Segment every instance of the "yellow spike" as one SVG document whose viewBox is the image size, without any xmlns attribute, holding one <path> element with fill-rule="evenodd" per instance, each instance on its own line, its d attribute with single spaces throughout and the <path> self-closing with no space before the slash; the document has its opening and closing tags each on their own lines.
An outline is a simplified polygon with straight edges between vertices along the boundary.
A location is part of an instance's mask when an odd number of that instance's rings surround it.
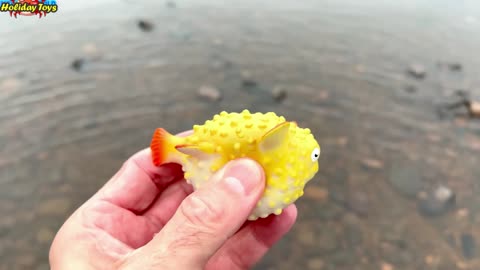
<svg viewBox="0 0 480 270">
<path fill-rule="evenodd" d="M 234 144 L 234 148 L 237 152 L 240 148 L 240 142 L 239 144 L 238 142 Z"/>
</svg>

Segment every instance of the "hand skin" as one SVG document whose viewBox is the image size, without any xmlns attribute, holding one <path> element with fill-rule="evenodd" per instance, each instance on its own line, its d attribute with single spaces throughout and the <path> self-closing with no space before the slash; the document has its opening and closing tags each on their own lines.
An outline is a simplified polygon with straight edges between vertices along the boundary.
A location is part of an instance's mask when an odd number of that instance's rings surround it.
<svg viewBox="0 0 480 270">
<path fill-rule="evenodd" d="M 122 167 L 98 192 L 71 215 L 58 232 L 52 244 L 49 257 L 52 270 L 67 270 L 80 269 L 85 270 L 102 269 L 115 270 L 160 269 L 164 270 L 229 269 L 234 270 L 249 269 L 259 261 L 272 246 L 276 242 L 292 227 L 296 219 L 297 211 L 295 205 L 288 206 L 280 216 L 271 215 L 267 218 L 245 223 L 249 213 L 255 206 L 263 191 L 265 183 L 264 174 L 260 165 L 250 159 L 240 159 L 230 162 L 214 175 L 206 185 L 194 192 L 191 186 L 184 181 L 181 166 L 177 164 L 168 164 L 157 167 L 152 164 L 150 148 L 139 152 L 127 160 Z"/>
</svg>

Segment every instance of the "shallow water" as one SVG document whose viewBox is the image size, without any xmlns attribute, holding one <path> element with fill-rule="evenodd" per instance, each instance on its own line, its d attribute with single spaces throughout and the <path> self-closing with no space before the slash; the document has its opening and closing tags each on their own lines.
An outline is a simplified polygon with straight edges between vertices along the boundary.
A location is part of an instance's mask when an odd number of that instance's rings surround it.
<svg viewBox="0 0 480 270">
<path fill-rule="evenodd" d="M 174 132 L 185 130 L 222 110 L 273 111 L 312 129 L 322 146 L 321 169 L 298 204 L 299 220 L 292 232 L 275 247 L 256 268 L 265 269 L 479 269 L 480 209 L 479 185 L 480 173 L 480 120 L 450 114 L 440 118 L 438 105 L 455 100 L 454 94 L 457 89 L 469 90 L 474 98 L 480 99 L 480 58 L 476 56 L 480 47 L 480 5 L 473 0 L 407 1 L 262 1 L 239 1 L 234 3 L 221 1 L 177 2 L 174 9 L 159 1 L 138 1 L 138 6 L 132 7 L 129 1 L 102 0 L 95 3 L 60 2 L 60 11 L 45 18 L 10 18 L 6 13 L 0 15 L 0 190 L 0 269 L 48 269 L 47 255 L 51 239 L 66 217 L 99 188 L 120 166 L 127 157 L 148 145 L 153 130 L 160 125 Z M 447 186 L 457 196 L 454 208 L 432 217 L 421 211 L 419 200 L 439 185 Z M 197 97 L 197 90 L 203 85 L 212 85 L 222 93 L 223 100 L 216 102 Z M 423 81 L 407 75 L 406 70 L 413 63 L 421 63 L 427 72 Z M 275 87 L 282 87 L 289 92 L 283 103 L 275 102 L 270 93 Z M 148 20 L 155 26 L 151 32 L 141 31 L 137 25 L 138 18 Z M 253 88 L 242 85 L 246 71 L 257 84 Z M 457 72 L 439 63 L 461 63 L 462 69 Z M 81 59 L 78 71 L 71 67 L 74 59 Z"/>
</svg>

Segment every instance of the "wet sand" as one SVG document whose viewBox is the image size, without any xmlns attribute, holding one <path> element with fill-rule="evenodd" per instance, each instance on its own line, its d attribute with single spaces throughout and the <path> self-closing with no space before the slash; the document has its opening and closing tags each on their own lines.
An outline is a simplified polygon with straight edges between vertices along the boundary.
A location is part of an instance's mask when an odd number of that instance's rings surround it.
<svg viewBox="0 0 480 270">
<path fill-rule="evenodd" d="M 109 179 L 127 157 L 148 145 L 153 130 L 160 126 L 175 132 L 183 131 L 223 110 L 273 111 L 312 129 L 322 146 L 319 172 L 298 202 L 299 219 L 293 230 L 266 256 L 256 269 L 366 269 L 439 269 L 479 269 L 480 209 L 480 119 L 469 119 L 464 113 L 440 113 L 443 104 L 455 101 L 456 90 L 468 90 L 473 98 L 480 99 L 480 58 L 476 56 L 480 47 L 480 5 L 472 1 L 368 1 L 277 1 L 225 3 L 221 1 L 176 2 L 175 7 L 156 1 L 140 1 L 138 6 L 132 8 L 127 1 L 102 0 L 95 3 L 63 3 L 59 12 L 41 19 L 27 18 L 14 19 L 0 13 L 0 225 L 0 270 L 48 269 L 48 249 L 54 234 L 69 215 Z M 219 100 L 197 96 L 201 86 L 215 87 L 223 97 Z M 272 97 L 272 90 L 280 88 L 286 91 L 286 98 L 281 103 Z M 406 71 L 414 64 L 421 66 L 413 76 Z M 451 193 L 434 193 L 441 185 Z M 452 68 L 452 63 L 460 63 L 460 69 Z M 139 19 L 147 22 L 139 28 Z"/>
</svg>

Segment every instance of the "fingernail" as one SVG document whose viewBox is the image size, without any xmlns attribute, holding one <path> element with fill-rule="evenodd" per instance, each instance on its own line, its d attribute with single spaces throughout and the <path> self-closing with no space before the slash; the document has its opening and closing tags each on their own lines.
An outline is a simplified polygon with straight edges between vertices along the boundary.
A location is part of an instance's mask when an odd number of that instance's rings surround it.
<svg viewBox="0 0 480 270">
<path fill-rule="evenodd" d="M 246 195 L 248 195 L 253 191 L 261 184 L 261 172 L 259 167 L 254 161 L 247 159 L 240 159 L 233 162 L 227 166 L 226 171 L 224 175 L 224 181 L 236 192 L 243 193 Z"/>
</svg>

